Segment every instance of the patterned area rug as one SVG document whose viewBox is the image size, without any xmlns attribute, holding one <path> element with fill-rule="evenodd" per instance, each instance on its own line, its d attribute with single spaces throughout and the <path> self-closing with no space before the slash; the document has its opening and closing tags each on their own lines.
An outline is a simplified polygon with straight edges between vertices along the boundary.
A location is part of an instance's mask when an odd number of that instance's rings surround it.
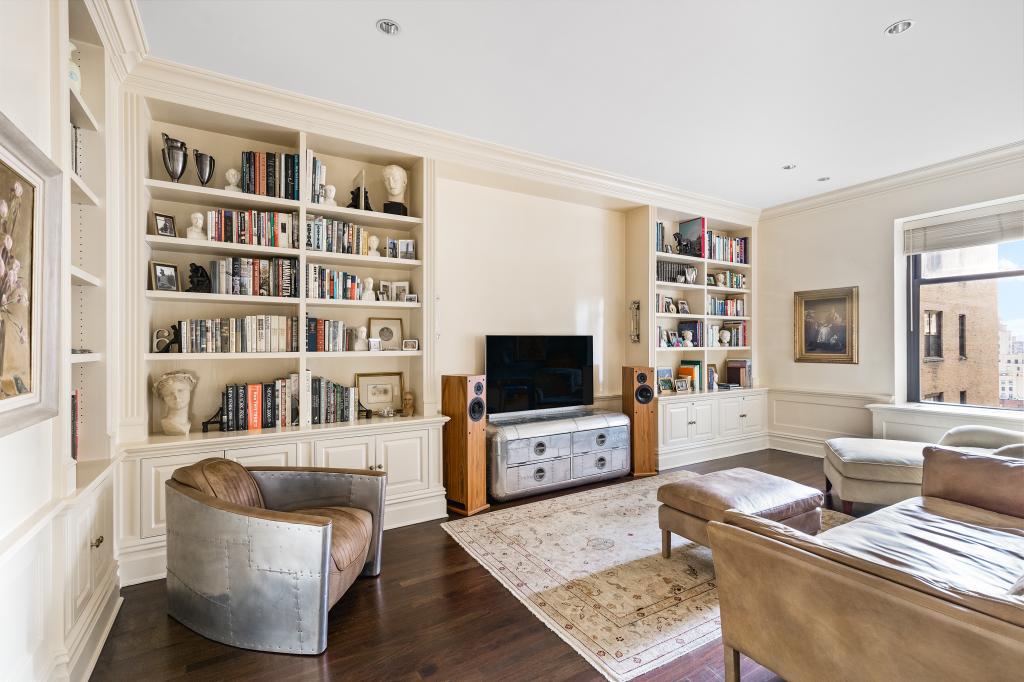
<svg viewBox="0 0 1024 682">
<path fill-rule="evenodd" d="M 673 472 L 546 500 L 442 524 L 443 528 L 530 610 L 610 681 L 630 680 L 720 637 L 719 609 L 710 550 L 674 535 L 672 559 L 661 558 L 656 493 L 660 485 L 696 475 L 689 472 Z M 825 529 L 846 523 L 851 517 L 823 509 Z"/>
</svg>

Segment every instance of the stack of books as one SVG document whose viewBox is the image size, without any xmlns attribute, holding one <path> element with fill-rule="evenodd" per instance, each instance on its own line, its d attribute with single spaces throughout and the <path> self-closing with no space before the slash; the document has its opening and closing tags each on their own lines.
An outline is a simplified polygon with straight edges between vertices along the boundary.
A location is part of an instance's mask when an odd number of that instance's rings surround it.
<svg viewBox="0 0 1024 682">
<path fill-rule="evenodd" d="M 363 292 L 363 282 L 359 277 L 353 274 L 314 264 L 307 264 L 307 297 L 317 299 L 332 299 L 359 300 Z"/>
<path fill-rule="evenodd" d="M 707 257 L 714 260 L 731 262 L 744 264 L 749 263 L 748 256 L 748 237 L 732 237 L 726 234 L 718 234 L 708 231 L 707 237 L 710 253 Z"/>
<path fill-rule="evenodd" d="M 727 347 L 736 347 L 747 346 L 747 321 L 741 321 L 739 322 L 731 322 L 720 325 L 708 325 L 707 332 L 706 345 L 709 347 L 722 347 L 727 345 L 722 343 L 719 337 L 720 331 L 725 330 L 730 331 L 730 339 Z"/>
<path fill-rule="evenodd" d="M 745 316 L 745 301 L 741 298 L 724 298 L 708 297 L 708 315 L 714 315 L 733 316 L 740 317 Z"/>
<path fill-rule="evenodd" d="M 270 152 L 243 151 L 241 162 L 241 190 L 247 193 L 295 200 L 299 200 L 299 155 Z"/>
<path fill-rule="evenodd" d="M 311 203 L 318 204 L 323 203 L 326 197 L 327 173 L 327 168 L 315 155 L 314 150 L 308 149 L 306 159 L 306 167 L 307 177 L 310 184 L 310 199 Z"/>
<path fill-rule="evenodd" d="M 268 296 L 298 297 L 298 258 L 252 258 L 232 257 L 210 260 L 211 293 L 220 294 Z"/>
<path fill-rule="evenodd" d="M 299 248 L 298 231 L 294 228 L 298 221 L 298 214 L 290 213 L 243 210 L 215 209 L 207 212 L 206 220 L 208 239 L 214 241 L 264 246 Z"/>
<path fill-rule="evenodd" d="M 307 316 L 307 352 L 335 352 L 353 350 L 356 334 L 356 329 L 347 325 L 342 321 L 318 318 Z"/>
<path fill-rule="evenodd" d="M 307 226 L 306 245 L 308 250 L 361 255 L 368 255 L 369 250 L 368 241 L 370 234 L 365 228 L 343 221 L 325 217 L 307 216 Z"/>
<path fill-rule="evenodd" d="M 187 353 L 299 352 L 298 318 L 278 315 L 250 315 L 237 318 L 185 319 L 178 322 L 180 334 L 180 352 Z"/>
<path fill-rule="evenodd" d="M 354 421 L 358 419 L 358 397 L 356 388 L 342 385 L 325 378 L 314 376 L 311 381 L 311 424 L 327 424 Z"/>
<path fill-rule="evenodd" d="M 289 377 L 262 383 L 228 384 L 222 394 L 221 431 L 253 430 L 298 425 L 299 415 L 299 374 L 293 373 Z"/>
<path fill-rule="evenodd" d="M 690 377 L 690 384 L 696 392 L 703 388 L 702 380 L 703 372 L 703 362 L 700 360 L 681 360 L 677 372 L 677 377 Z"/>
</svg>

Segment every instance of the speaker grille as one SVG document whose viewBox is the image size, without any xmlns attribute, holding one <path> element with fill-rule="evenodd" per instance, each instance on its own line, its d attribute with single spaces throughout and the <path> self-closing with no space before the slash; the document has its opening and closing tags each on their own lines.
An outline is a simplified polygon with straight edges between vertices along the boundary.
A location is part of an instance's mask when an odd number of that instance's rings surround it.
<svg viewBox="0 0 1024 682">
<path fill-rule="evenodd" d="M 476 397 L 469 403 L 468 413 L 471 421 L 476 422 L 480 421 L 483 417 L 485 412 L 485 406 L 484 402 L 481 398 Z"/>
<path fill-rule="evenodd" d="M 654 396 L 653 390 L 650 386 L 643 384 L 636 389 L 635 396 L 636 401 L 640 404 L 648 404 L 653 400 Z"/>
</svg>

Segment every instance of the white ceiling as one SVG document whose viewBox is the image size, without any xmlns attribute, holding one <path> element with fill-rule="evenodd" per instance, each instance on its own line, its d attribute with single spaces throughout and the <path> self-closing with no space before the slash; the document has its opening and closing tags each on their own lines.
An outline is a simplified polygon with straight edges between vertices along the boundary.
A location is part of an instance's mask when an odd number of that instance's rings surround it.
<svg viewBox="0 0 1024 682">
<path fill-rule="evenodd" d="M 719 0 L 508 0 L 421 1 L 235 0 L 137 0 L 152 55 L 350 105 L 525 150 L 762 208 L 1024 139 L 1024 3 L 1020 0 Z M 885 25 L 905 17 L 916 21 L 913 29 L 896 38 L 883 35 Z M 400 36 L 387 38 L 373 26 L 383 16 L 400 22 Z M 797 163 L 795 171 L 780 170 L 785 163 Z"/>
</svg>

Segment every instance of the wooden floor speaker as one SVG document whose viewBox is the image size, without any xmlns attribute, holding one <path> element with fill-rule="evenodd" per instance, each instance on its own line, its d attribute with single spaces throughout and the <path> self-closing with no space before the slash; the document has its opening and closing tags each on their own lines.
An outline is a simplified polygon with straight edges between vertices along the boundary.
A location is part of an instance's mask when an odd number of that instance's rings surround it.
<svg viewBox="0 0 1024 682">
<path fill-rule="evenodd" d="M 625 366 L 623 370 L 622 387 L 622 411 L 630 418 L 631 472 L 634 476 L 648 476 L 657 474 L 656 448 L 657 438 L 657 410 L 654 369 L 649 367 Z"/>
<path fill-rule="evenodd" d="M 486 388 L 484 375 L 443 375 L 442 380 L 442 413 L 450 418 L 443 428 L 444 484 L 447 492 L 448 508 L 451 512 L 468 516 L 487 509 L 486 414 Z"/>
</svg>

